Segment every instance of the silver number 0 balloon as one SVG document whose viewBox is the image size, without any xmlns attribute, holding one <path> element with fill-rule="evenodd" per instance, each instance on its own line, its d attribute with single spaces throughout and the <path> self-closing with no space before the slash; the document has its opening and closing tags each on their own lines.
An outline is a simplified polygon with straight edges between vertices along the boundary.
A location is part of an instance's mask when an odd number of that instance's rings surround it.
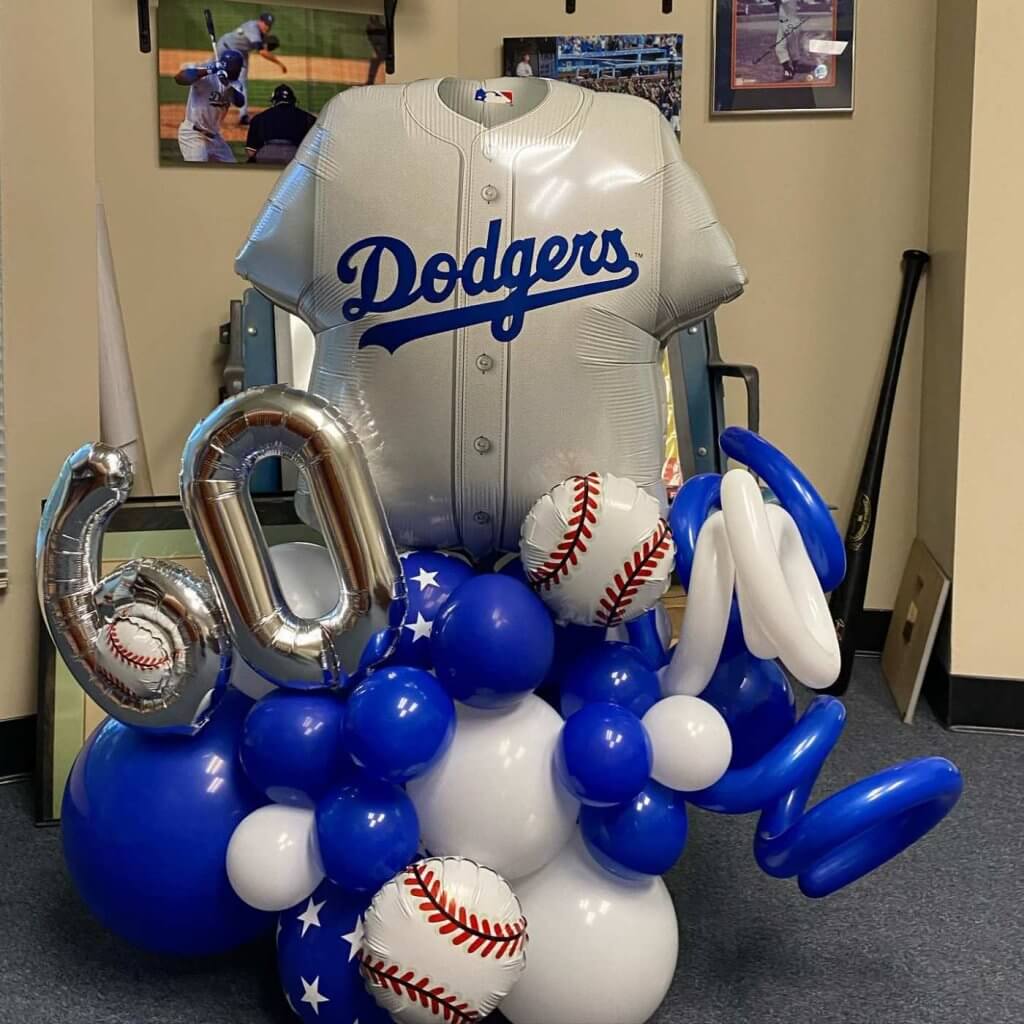
<svg viewBox="0 0 1024 1024">
<path fill-rule="evenodd" d="M 365 650 L 375 652 L 361 667 L 366 672 L 393 650 L 405 608 L 405 582 L 380 500 L 359 441 L 335 409 L 321 398 L 282 386 L 252 389 L 227 401 L 195 427 L 184 450 L 180 484 L 182 500 L 225 613 L 237 651 L 257 672 L 279 685 L 296 688 L 343 685 L 357 675 Z M 298 617 L 286 605 L 249 493 L 249 476 L 260 458 L 275 455 L 291 458 L 306 475 L 323 536 L 342 585 L 339 603 L 318 620 Z"/>
<path fill-rule="evenodd" d="M 66 460 L 45 504 L 37 536 L 36 552 L 38 597 L 51 638 L 81 687 L 108 715 L 126 724 L 163 731 L 191 733 L 203 726 L 216 697 L 226 685 L 231 665 L 231 646 L 209 585 L 178 564 L 156 559 L 135 559 L 98 581 L 103 530 L 130 493 L 133 478 L 131 462 L 122 450 L 101 443 L 84 445 Z"/>
</svg>

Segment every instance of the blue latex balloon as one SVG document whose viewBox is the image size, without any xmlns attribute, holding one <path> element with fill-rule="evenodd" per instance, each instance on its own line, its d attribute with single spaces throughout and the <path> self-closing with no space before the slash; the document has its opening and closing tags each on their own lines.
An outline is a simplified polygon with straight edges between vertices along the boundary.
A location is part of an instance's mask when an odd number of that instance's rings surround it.
<svg viewBox="0 0 1024 1024">
<path fill-rule="evenodd" d="M 419 835 L 418 817 L 411 800 L 399 786 L 360 773 L 357 778 L 334 788 L 318 804 L 316 810 L 317 836 L 321 858 L 327 877 L 344 888 L 352 891 L 372 893 L 416 858 Z"/>
<path fill-rule="evenodd" d="M 666 664 L 668 660 L 666 648 L 659 633 L 657 610 L 653 607 L 637 618 L 625 623 L 629 644 L 637 649 L 646 664 L 651 670 L 656 672 Z"/>
<path fill-rule="evenodd" d="M 557 683 L 561 683 L 577 660 L 587 653 L 600 648 L 606 641 L 607 628 L 603 627 L 589 627 L 571 623 L 563 625 L 555 624 L 555 649 L 551 667 L 547 678 Z"/>
<path fill-rule="evenodd" d="M 348 766 L 348 760 L 342 745 L 342 727 L 346 711 L 342 700 L 333 693 L 277 689 L 261 699 L 248 714 L 244 723 L 240 751 L 242 765 L 250 781 L 270 799 L 276 802 L 312 808 L 322 795 L 343 776 Z"/>
<path fill-rule="evenodd" d="M 586 704 L 565 722 L 557 750 L 556 763 L 560 778 L 573 795 L 583 803 L 598 805 L 614 805 L 630 799 L 640 792 L 648 780 L 652 765 L 652 749 L 646 730 L 637 716 L 623 707 L 606 702 Z"/>
<path fill-rule="evenodd" d="M 529 588 L 510 577 L 498 574 L 479 575 L 463 584 L 446 604 L 434 624 L 431 643 L 438 678 L 454 699 L 481 708 L 496 708 L 516 703 L 542 683 L 550 670 L 554 648 L 554 626 L 546 606 Z"/>
<path fill-rule="evenodd" d="M 584 806 L 581 811 L 580 824 L 583 837 L 592 856 L 609 871 L 628 878 L 665 874 L 683 854 L 687 836 L 687 816 L 684 796 L 650 779 L 641 792 L 630 801 L 611 807 Z"/>
<path fill-rule="evenodd" d="M 77 891 L 94 915 L 110 930 L 136 946 L 157 953 L 196 955 L 220 953 L 252 940 L 272 927 L 274 917 L 245 905 L 232 890 L 225 869 L 226 850 L 233 831 L 244 817 L 265 802 L 240 769 L 238 750 L 242 722 L 253 703 L 239 691 L 228 690 L 204 730 L 191 737 L 159 736 L 109 719 L 92 734 L 76 759 L 65 791 L 62 812 L 62 834 L 66 862 Z"/>
<path fill-rule="evenodd" d="M 416 666 L 426 668 L 433 668 L 430 639 L 430 631 L 440 612 L 457 587 L 475 576 L 473 568 L 459 558 L 436 551 L 422 550 L 403 554 L 401 561 L 407 588 L 407 609 L 397 648 L 388 660 L 388 664 Z"/>
<path fill-rule="evenodd" d="M 306 1024 L 389 1024 L 391 1017 L 376 1004 L 365 988 L 355 954 L 358 941 L 358 920 L 368 907 L 369 897 L 351 894 L 325 879 L 310 898 L 280 914 L 277 944 L 277 957 L 281 986 L 294 1013 Z"/>
<path fill-rule="evenodd" d="M 405 782 L 427 771 L 446 751 L 454 735 L 455 711 L 452 699 L 435 678 L 420 668 L 395 666 L 378 670 L 352 692 L 348 700 L 344 731 L 345 745 L 355 762 L 372 775 L 397 783 Z"/>
<path fill-rule="evenodd" d="M 561 714 L 567 718 L 579 710 L 585 703 L 604 702 L 616 704 L 641 717 L 661 698 L 658 676 L 645 664 L 640 652 L 630 645 L 617 642 L 605 642 L 580 656 L 565 674 L 561 690 Z"/>
<path fill-rule="evenodd" d="M 518 554 L 504 554 L 495 559 L 493 571 L 513 578 L 526 585 L 531 585 L 525 569 Z"/>
<path fill-rule="evenodd" d="M 758 760 L 789 732 L 796 719 L 796 706 L 792 688 L 777 662 L 758 659 L 744 650 L 720 661 L 707 687 L 700 695 L 720 712 L 728 725 L 732 740 L 733 753 L 730 768 L 744 768 Z"/>
</svg>

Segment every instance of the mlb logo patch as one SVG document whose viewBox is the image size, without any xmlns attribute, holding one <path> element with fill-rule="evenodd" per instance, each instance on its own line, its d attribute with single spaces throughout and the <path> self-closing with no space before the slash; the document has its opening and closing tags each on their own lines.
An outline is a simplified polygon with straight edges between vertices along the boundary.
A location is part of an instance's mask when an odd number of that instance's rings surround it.
<svg viewBox="0 0 1024 1024">
<path fill-rule="evenodd" d="M 500 103 L 510 105 L 513 103 L 513 92 L 505 90 L 500 91 L 494 90 L 487 90 L 483 88 L 479 88 L 475 94 L 475 100 L 486 103 Z"/>
</svg>

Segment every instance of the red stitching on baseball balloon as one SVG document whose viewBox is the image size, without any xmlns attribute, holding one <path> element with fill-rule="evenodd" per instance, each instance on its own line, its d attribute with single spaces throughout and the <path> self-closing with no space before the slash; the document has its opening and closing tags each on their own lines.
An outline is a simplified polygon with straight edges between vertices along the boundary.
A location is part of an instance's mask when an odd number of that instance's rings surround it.
<svg viewBox="0 0 1024 1024">
<path fill-rule="evenodd" d="M 142 697 L 130 689 L 101 665 L 95 665 L 94 669 L 99 676 L 109 685 L 118 692 L 127 704 L 133 707 L 140 708 L 144 706 L 144 701 Z"/>
<path fill-rule="evenodd" d="M 396 995 L 403 996 L 414 1003 L 418 1003 L 434 1015 L 457 1024 L 479 1020 L 479 1013 L 465 1001 L 459 1002 L 459 996 L 446 992 L 443 986 L 433 986 L 428 977 L 416 979 L 415 972 L 407 971 L 400 976 L 398 964 L 389 964 L 379 959 L 372 961 L 364 957 L 363 951 L 359 951 L 360 971 L 369 982 L 383 988 L 390 988 Z"/>
<path fill-rule="evenodd" d="M 657 565 L 670 552 L 671 536 L 666 521 L 659 518 L 659 524 L 649 539 L 640 546 L 623 565 L 621 571 L 615 574 L 612 585 L 607 586 L 596 615 L 599 624 L 609 627 L 620 624 L 625 611 L 631 604 L 642 584 L 651 578 Z"/>
<path fill-rule="evenodd" d="M 530 578 L 534 589 L 549 589 L 577 565 L 579 554 L 587 551 L 586 542 L 593 538 L 592 528 L 597 522 L 596 511 L 601 490 L 599 473 L 591 472 L 584 477 L 576 476 L 570 478 L 573 484 L 574 497 L 567 524 L 570 528 L 563 536 L 562 540 L 538 568 L 530 571 Z"/>
<path fill-rule="evenodd" d="M 421 900 L 417 908 L 425 914 L 428 923 L 439 924 L 438 933 L 442 935 L 453 935 L 452 945 L 461 946 L 468 942 L 467 952 L 487 958 L 497 949 L 496 960 L 506 955 L 511 958 L 523 942 L 527 924 L 525 917 L 512 924 L 491 923 L 488 919 L 466 911 L 451 895 L 440 890 L 440 883 L 431 869 L 424 869 L 421 864 L 413 864 L 408 870 L 412 873 L 404 878 L 404 884 L 410 889 L 409 896 Z"/>
<path fill-rule="evenodd" d="M 114 622 L 107 631 L 107 640 L 112 651 L 117 658 L 131 667 L 148 670 L 166 667 L 171 663 L 165 654 L 158 657 L 149 657 L 135 653 L 122 644 L 117 634 L 118 623 Z M 148 635 L 153 636 L 152 632 L 142 629 Z"/>
</svg>

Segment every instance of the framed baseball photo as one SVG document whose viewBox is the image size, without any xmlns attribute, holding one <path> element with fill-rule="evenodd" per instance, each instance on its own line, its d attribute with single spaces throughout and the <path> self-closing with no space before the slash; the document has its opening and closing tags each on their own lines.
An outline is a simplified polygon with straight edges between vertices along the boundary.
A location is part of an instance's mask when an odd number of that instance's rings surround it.
<svg viewBox="0 0 1024 1024">
<path fill-rule="evenodd" d="M 855 0 L 715 0 L 712 97 L 712 115 L 803 113 L 853 113 Z"/>
<path fill-rule="evenodd" d="M 386 25 L 382 15 L 228 0 L 161 0 L 157 10 L 159 151 L 161 165 L 282 165 L 289 162 L 327 100 L 347 88 L 383 82 L 387 47 Z"/>
<path fill-rule="evenodd" d="M 530 37 L 506 37 L 503 41 L 503 74 L 507 77 L 543 77 L 557 79 L 600 92 L 616 92 L 636 96 L 654 103 L 679 135 L 682 97 L 683 36 L 677 33 L 619 34 Z"/>
</svg>

